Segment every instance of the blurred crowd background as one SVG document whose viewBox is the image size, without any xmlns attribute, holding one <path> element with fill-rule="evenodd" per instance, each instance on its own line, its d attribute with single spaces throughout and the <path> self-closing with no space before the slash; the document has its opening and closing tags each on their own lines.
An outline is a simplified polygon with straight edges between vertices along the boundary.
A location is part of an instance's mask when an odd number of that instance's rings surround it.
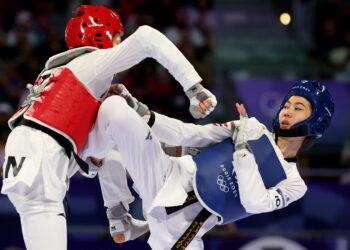
<svg viewBox="0 0 350 250">
<path fill-rule="evenodd" d="M 294 82 L 301 79 L 316 79 L 326 84 L 335 98 L 336 112 L 330 128 L 307 156 L 303 156 L 300 170 L 309 187 L 307 196 L 284 210 L 264 215 L 257 215 L 229 225 L 214 228 L 205 238 L 206 249 L 328 249 L 343 250 L 350 249 L 350 149 L 350 123 L 349 119 L 350 75 L 350 3 L 346 0 L 154 0 L 94 0 L 86 1 L 0 0 L 0 162 L 3 162 L 3 149 L 8 133 L 7 120 L 14 112 L 27 94 L 26 84 L 34 82 L 45 62 L 50 56 L 66 50 L 64 35 L 65 25 L 76 7 L 82 3 L 102 5 L 115 9 L 121 16 L 126 31 L 123 38 L 127 37 L 141 25 L 149 25 L 159 30 L 177 46 L 195 67 L 203 79 L 203 85 L 215 93 L 218 99 L 218 107 L 211 116 L 201 121 L 194 121 L 188 113 L 188 102 L 180 86 L 166 70 L 151 58 L 118 75 L 118 82 L 125 84 L 132 94 L 152 109 L 187 122 L 207 123 L 212 122 L 223 122 L 238 118 L 234 108 L 234 101 L 244 102 L 251 116 L 255 116 L 269 127 L 285 93 Z M 148 249 L 145 237 L 124 245 L 115 245 L 109 237 L 108 226 L 97 180 L 87 180 L 80 177 L 73 177 L 70 194 L 72 210 L 67 219 L 69 235 L 69 249 Z M 14 209 L 5 196 L 0 196 L 0 249 L 24 249 L 18 217 Z M 134 214 L 141 216 L 140 202 L 136 201 L 132 207 Z"/>
</svg>

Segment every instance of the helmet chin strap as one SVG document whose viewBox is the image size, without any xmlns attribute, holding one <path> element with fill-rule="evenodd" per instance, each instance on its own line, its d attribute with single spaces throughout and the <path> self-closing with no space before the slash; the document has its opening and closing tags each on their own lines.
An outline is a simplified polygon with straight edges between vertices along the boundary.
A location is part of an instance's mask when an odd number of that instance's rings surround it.
<svg viewBox="0 0 350 250">
<path fill-rule="evenodd" d="M 276 135 L 278 137 L 292 137 L 307 136 L 308 134 L 308 128 L 306 125 L 302 125 L 302 126 L 296 128 L 288 129 L 282 129 L 278 127 L 274 127 L 273 131 Z"/>
</svg>

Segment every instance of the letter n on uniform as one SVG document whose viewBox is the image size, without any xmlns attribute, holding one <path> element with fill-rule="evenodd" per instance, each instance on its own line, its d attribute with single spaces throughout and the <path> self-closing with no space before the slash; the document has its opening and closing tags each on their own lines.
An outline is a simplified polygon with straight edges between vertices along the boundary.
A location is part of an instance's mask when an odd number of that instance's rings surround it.
<svg viewBox="0 0 350 250">
<path fill-rule="evenodd" d="M 7 160 L 6 166 L 5 169 L 5 173 L 4 178 L 8 178 L 8 174 L 11 166 L 13 167 L 13 176 L 16 177 L 20 170 L 23 164 L 26 157 L 21 157 L 20 161 L 17 167 L 17 162 L 15 157 L 13 156 L 9 156 Z"/>
</svg>

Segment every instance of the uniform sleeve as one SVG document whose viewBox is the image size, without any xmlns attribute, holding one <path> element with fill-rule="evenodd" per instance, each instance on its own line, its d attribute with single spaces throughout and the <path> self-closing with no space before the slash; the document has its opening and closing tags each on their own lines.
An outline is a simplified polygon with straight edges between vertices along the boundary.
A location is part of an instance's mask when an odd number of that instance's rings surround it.
<svg viewBox="0 0 350 250">
<path fill-rule="evenodd" d="M 161 33 L 155 29 L 145 25 L 139 27 L 136 31 L 121 43 L 113 48 L 100 50 L 96 54 L 100 55 L 96 62 L 95 69 L 96 77 L 103 79 L 110 77 L 117 73 L 128 69 L 137 64 L 144 59 L 148 57 L 153 58 L 166 68 L 182 86 L 185 91 L 202 80 L 194 68 L 174 44 Z"/>
<path fill-rule="evenodd" d="M 168 117 L 155 112 L 155 119 L 154 123 L 152 127 L 153 132 L 155 133 L 159 140 L 173 146 L 203 147 L 205 147 L 219 142 L 227 138 L 232 137 L 232 133 L 234 122 L 230 122 L 223 124 L 219 124 L 197 125 L 190 123 L 184 123 L 179 120 Z"/>
<path fill-rule="evenodd" d="M 234 159 L 233 164 L 234 170 L 237 176 L 237 182 L 238 184 L 241 202 L 246 211 L 253 214 L 268 212 L 288 206 L 290 203 L 299 199 L 305 194 L 307 188 L 304 182 L 300 176 L 295 165 L 295 164 L 288 165 L 289 170 L 286 179 L 282 181 L 272 188 L 266 189 L 261 176 L 259 172 L 258 167 L 253 154 L 245 149 L 234 152 Z"/>
</svg>

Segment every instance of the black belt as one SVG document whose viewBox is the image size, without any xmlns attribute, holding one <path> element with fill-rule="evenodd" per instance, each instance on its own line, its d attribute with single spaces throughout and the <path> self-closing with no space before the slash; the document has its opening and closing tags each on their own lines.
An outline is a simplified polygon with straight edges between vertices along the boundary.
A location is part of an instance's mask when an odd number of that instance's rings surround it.
<svg viewBox="0 0 350 250">
<path fill-rule="evenodd" d="M 88 174 L 89 170 L 88 164 L 79 157 L 74 151 L 72 143 L 66 138 L 62 135 L 44 126 L 29 120 L 23 118 L 18 124 L 17 126 L 22 125 L 30 127 L 41 131 L 49 135 L 54 139 L 56 140 L 59 145 L 63 147 L 69 159 L 71 156 L 72 153 L 77 163 L 84 172 Z"/>
<path fill-rule="evenodd" d="M 171 250 L 184 249 L 188 246 L 197 234 L 202 226 L 206 220 L 210 217 L 211 213 L 204 208 L 203 208 L 195 218 L 188 228 L 186 230 L 176 242 L 171 249 Z"/>
<path fill-rule="evenodd" d="M 176 242 L 170 250 L 184 249 L 188 246 L 197 234 L 202 226 L 206 220 L 210 217 L 211 213 L 204 208 L 203 208 L 195 218 L 190 225 L 186 230 L 180 237 Z M 194 191 L 190 191 L 184 203 L 185 204 L 179 205 L 181 206 L 165 207 L 165 208 L 168 215 L 178 211 L 196 202 L 198 202 L 198 199 L 195 194 Z"/>
<path fill-rule="evenodd" d="M 185 201 L 182 205 L 179 206 L 165 207 L 167 214 L 169 215 L 178 211 L 198 201 L 198 199 L 195 194 L 194 191 L 191 191 L 187 193 L 188 195 Z"/>
</svg>

